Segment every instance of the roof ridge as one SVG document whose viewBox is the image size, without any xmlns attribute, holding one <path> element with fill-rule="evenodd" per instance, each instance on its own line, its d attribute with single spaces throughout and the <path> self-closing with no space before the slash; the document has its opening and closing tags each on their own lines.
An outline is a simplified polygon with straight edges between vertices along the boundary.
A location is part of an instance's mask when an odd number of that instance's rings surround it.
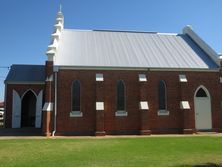
<svg viewBox="0 0 222 167">
<path fill-rule="evenodd" d="M 156 34 L 159 32 L 151 31 L 144 31 L 130 30 L 119 30 L 105 29 L 104 30 L 98 29 L 96 29 L 91 31 L 95 31 L 108 32 L 116 32 L 131 33 L 149 33 Z"/>
<path fill-rule="evenodd" d="M 83 29 L 63 29 L 64 32 L 64 30 L 67 31 L 78 31 L 82 32 L 80 31 L 95 32 L 115 32 L 130 33 L 147 33 L 151 34 L 166 35 L 179 35 L 176 33 L 170 33 L 164 32 L 150 31 L 146 31 L 130 30 L 126 30 L 110 29 L 95 29 L 91 30 Z"/>
</svg>

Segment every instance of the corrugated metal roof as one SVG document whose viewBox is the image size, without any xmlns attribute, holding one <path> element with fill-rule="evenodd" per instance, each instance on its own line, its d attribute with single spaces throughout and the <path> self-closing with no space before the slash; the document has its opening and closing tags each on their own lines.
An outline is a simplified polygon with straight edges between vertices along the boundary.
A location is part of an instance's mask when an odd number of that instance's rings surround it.
<svg viewBox="0 0 222 167">
<path fill-rule="evenodd" d="M 45 66 L 43 65 L 12 65 L 8 74 L 6 78 L 5 82 L 44 82 L 45 80 Z"/>
<path fill-rule="evenodd" d="M 142 32 L 141 33 L 135 32 L 96 31 L 73 30 L 63 29 L 59 42 L 57 53 L 55 57 L 55 65 L 66 66 L 95 67 L 121 67 L 166 68 L 200 68 L 204 69 L 213 68 L 218 68 L 217 64 L 187 35 L 185 34 L 166 34 Z"/>
</svg>

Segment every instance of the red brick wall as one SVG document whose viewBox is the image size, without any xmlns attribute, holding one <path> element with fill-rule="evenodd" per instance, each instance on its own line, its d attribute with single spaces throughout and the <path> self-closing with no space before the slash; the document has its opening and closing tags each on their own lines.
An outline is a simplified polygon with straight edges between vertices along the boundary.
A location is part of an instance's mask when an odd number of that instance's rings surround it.
<svg viewBox="0 0 222 167">
<path fill-rule="evenodd" d="M 44 85 L 34 84 L 7 84 L 6 97 L 7 97 L 6 104 L 6 109 L 5 107 L 6 113 L 6 117 L 5 124 L 6 122 L 5 127 L 7 128 L 11 128 L 12 124 L 12 110 L 13 90 L 14 90 L 18 93 L 21 98 L 25 92 L 30 89 L 36 93 L 38 95 L 41 90 L 44 90 Z"/>
<path fill-rule="evenodd" d="M 185 128 L 195 129 L 194 106 L 194 94 L 196 90 L 200 85 L 204 85 L 210 93 L 212 106 L 212 124 L 214 129 L 222 129 L 222 112 L 220 104 L 222 100 L 222 85 L 219 81 L 219 73 L 215 72 L 184 72 L 140 71 L 111 71 L 67 70 L 60 70 L 58 74 L 58 104 L 57 127 L 57 134 L 76 134 L 85 135 L 94 134 L 95 130 L 96 122 L 95 104 L 96 88 L 95 73 L 104 73 L 104 92 L 105 96 L 104 101 L 105 105 L 104 116 L 106 134 L 139 134 L 140 126 L 140 113 L 138 106 L 140 95 L 140 86 L 138 80 L 138 74 L 143 73 L 147 74 L 147 100 L 149 103 L 148 117 L 149 115 L 150 127 L 152 133 L 182 133 Z M 79 80 L 81 83 L 81 112 L 83 113 L 83 117 L 79 118 L 70 118 L 69 114 L 71 110 L 71 88 L 73 80 Z M 116 84 L 118 80 L 123 80 L 126 86 L 126 111 L 129 113 L 127 117 L 115 117 L 116 107 Z M 158 106 L 158 82 L 163 79 L 166 83 L 167 89 L 167 108 L 170 112 L 169 116 L 157 116 Z M 189 100 L 191 109 L 182 111 L 180 108 L 180 100 Z M 188 80 L 188 83 L 179 83 L 179 74 L 185 74 Z M 187 112 L 188 117 L 184 121 L 183 112 Z"/>
<path fill-rule="evenodd" d="M 221 131 L 222 127 L 222 112 L 221 108 L 222 94 L 222 85 L 219 81 L 220 72 L 185 72 L 141 71 L 117 71 L 105 70 L 101 71 L 91 70 L 59 70 L 58 75 L 57 122 L 57 135 L 61 134 L 80 135 L 94 135 L 96 128 L 96 112 L 95 108 L 96 96 L 96 84 L 95 77 L 96 73 L 104 73 L 104 78 L 103 87 L 105 109 L 104 112 L 104 129 L 107 134 L 139 134 L 141 126 L 141 116 L 138 104 L 140 100 L 140 84 L 138 81 L 138 74 L 147 74 L 148 81 L 145 83 L 147 92 L 147 100 L 149 104 L 148 114 L 143 114 L 148 117 L 149 126 L 152 133 L 183 133 L 183 129 L 191 129 L 195 131 L 194 98 L 194 94 L 197 88 L 201 85 L 205 86 L 211 94 L 212 120 L 212 125 L 214 130 Z M 33 89 L 36 93 L 44 89 L 44 85 L 15 85 L 10 84 L 7 86 L 6 117 L 6 127 L 11 128 L 12 102 L 12 90 L 14 89 L 18 92 L 20 96 L 28 89 Z M 71 109 L 71 88 L 74 80 L 79 80 L 81 84 L 81 112 L 83 113 L 83 117 L 74 118 L 69 116 Z M 115 117 L 116 107 L 116 84 L 118 80 L 123 80 L 126 87 L 126 111 L 129 113 L 127 117 Z M 164 80 L 167 87 L 167 108 L 170 112 L 169 116 L 157 116 L 158 106 L 158 84 L 160 80 Z M 180 100 L 189 101 L 191 109 L 189 110 L 180 110 Z M 185 74 L 189 82 L 185 83 L 179 83 L 179 74 Z M 51 123 L 54 118 L 52 117 Z"/>
<path fill-rule="evenodd" d="M 185 89 L 183 94 L 185 98 L 189 100 L 190 102 L 190 108 L 191 106 L 190 115 L 191 119 L 189 123 L 190 125 L 190 127 L 195 128 L 195 124 L 194 105 L 194 94 L 197 88 L 201 85 L 205 86 L 208 90 L 210 94 L 211 98 L 211 102 L 212 120 L 212 127 L 215 129 L 219 128 L 220 130 L 222 127 L 222 108 L 220 102 L 221 104 L 222 98 L 222 83 L 219 82 L 219 73 L 199 72 L 194 73 L 190 72 L 188 73 L 187 74 L 188 81 L 187 85 L 187 89 Z"/>
<path fill-rule="evenodd" d="M 58 100 L 57 107 L 57 134 L 71 134 L 86 135 L 90 135 L 94 134 L 95 130 L 95 121 L 96 117 L 95 108 L 95 77 L 93 72 L 64 71 L 59 71 L 58 74 L 58 93 L 57 102 Z M 76 118 L 70 117 L 70 113 L 72 109 L 71 98 L 72 83 L 76 80 L 79 80 L 81 85 L 81 112 L 83 113 L 83 117 L 80 117 Z"/>
</svg>

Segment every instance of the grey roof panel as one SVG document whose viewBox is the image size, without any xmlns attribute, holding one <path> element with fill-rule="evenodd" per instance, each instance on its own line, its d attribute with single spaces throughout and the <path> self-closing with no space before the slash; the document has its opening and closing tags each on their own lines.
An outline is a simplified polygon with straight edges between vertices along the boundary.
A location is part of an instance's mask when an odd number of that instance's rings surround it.
<svg viewBox="0 0 222 167">
<path fill-rule="evenodd" d="M 43 65 L 12 65 L 8 74 L 6 78 L 5 82 L 44 82 L 45 80 L 45 66 Z"/>
<path fill-rule="evenodd" d="M 183 34 L 176 35 L 174 34 L 165 34 L 141 32 L 142 33 L 134 32 L 104 31 L 82 31 L 63 29 L 59 42 L 57 53 L 54 60 L 56 65 L 63 66 L 99 67 L 121 67 L 166 68 L 200 68 L 205 69 L 214 68 L 218 68 L 217 64 L 187 35 Z"/>
</svg>

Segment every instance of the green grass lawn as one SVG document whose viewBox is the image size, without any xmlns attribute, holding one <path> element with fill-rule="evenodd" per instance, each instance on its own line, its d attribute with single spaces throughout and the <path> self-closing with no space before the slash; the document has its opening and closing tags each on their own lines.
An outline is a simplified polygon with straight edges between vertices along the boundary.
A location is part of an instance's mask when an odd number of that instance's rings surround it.
<svg viewBox="0 0 222 167">
<path fill-rule="evenodd" d="M 207 137 L 194 136 L 192 137 L 165 137 L 121 138 L 95 138 L 73 139 L 20 139 L 0 140 L 0 166 L 17 166 L 26 167 L 39 166 L 56 167 L 73 166 L 77 167 L 82 166 L 101 167 L 139 166 L 137 167 L 146 166 L 171 167 L 180 166 L 178 167 L 187 166 L 208 166 L 209 163 L 216 166 L 222 166 L 222 137 L 211 136 Z"/>
</svg>

